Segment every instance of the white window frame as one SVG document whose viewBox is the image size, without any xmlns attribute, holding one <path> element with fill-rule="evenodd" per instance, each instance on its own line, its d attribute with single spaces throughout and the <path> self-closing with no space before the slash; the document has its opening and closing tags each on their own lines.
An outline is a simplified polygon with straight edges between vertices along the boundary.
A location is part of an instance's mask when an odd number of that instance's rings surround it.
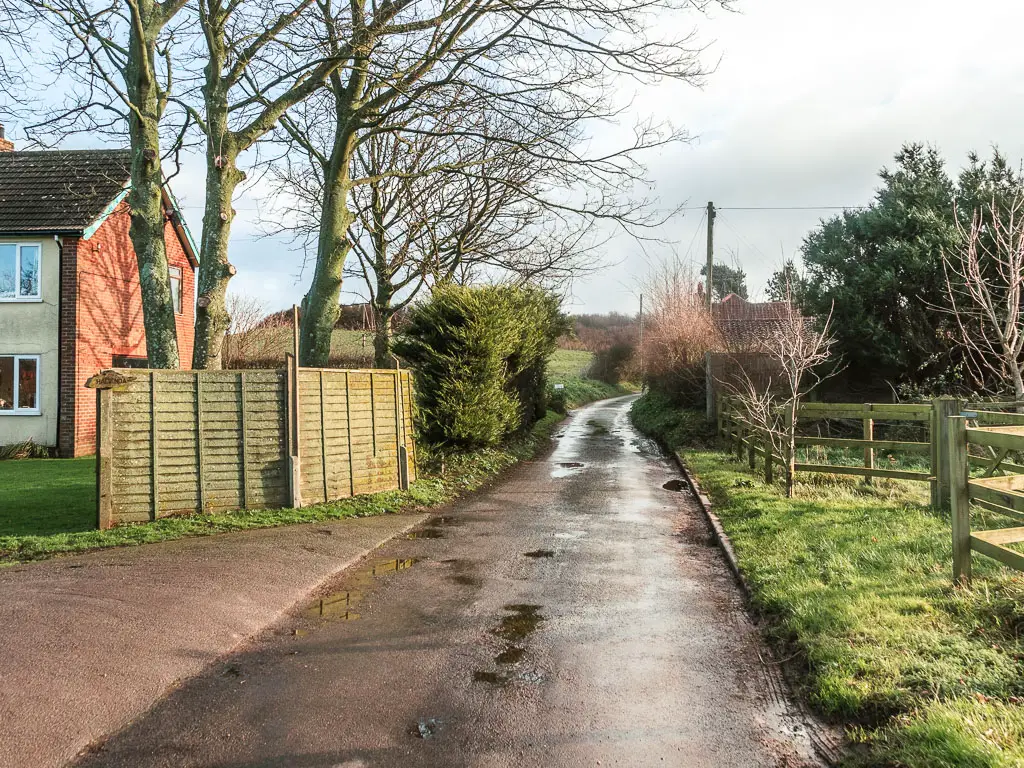
<svg viewBox="0 0 1024 768">
<path fill-rule="evenodd" d="M 0 409 L 0 416 L 36 416 L 41 415 L 42 376 L 41 355 L 9 353 L 0 353 L 0 358 L 13 357 L 15 362 L 14 367 L 13 396 L 12 401 L 14 405 L 13 409 Z M 36 408 L 20 408 L 16 406 L 19 401 L 20 371 L 20 360 L 34 360 L 36 364 Z"/>
<path fill-rule="evenodd" d="M 42 302 L 43 243 L 39 242 L 0 242 L 0 246 L 15 246 L 15 297 L 0 297 L 0 303 L 21 303 Z M 21 283 L 21 253 L 23 247 L 34 247 L 38 249 L 39 259 L 38 292 L 34 295 L 24 296 L 18 295 Z"/>
<path fill-rule="evenodd" d="M 169 265 L 169 274 L 170 280 L 177 279 L 177 302 L 178 306 L 174 313 L 176 315 L 184 315 L 183 293 L 184 279 L 184 272 L 181 267 L 174 265 Z M 172 291 L 172 310 L 174 307 L 175 301 L 175 297 Z M 173 275 L 173 271 L 177 271 L 177 276 Z M 173 286 L 173 281 L 168 283 Z"/>
</svg>

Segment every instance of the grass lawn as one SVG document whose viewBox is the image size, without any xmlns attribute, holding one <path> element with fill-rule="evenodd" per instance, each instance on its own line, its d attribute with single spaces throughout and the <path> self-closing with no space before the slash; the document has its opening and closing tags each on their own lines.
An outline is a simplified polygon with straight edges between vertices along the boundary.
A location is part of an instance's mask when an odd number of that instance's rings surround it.
<svg viewBox="0 0 1024 768">
<path fill-rule="evenodd" d="M 824 716 L 846 725 L 854 744 L 847 765 L 986 768 L 1024 766 L 1024 647 L 1019 635 L 1024 626 L 1024 576 L 976 555 L 974 588 L 953 588 L 951 581 L 951 546 L 948 516 L 928 509 L 926 484 L 879 480 L 873 485 L 834 476 L 799 475 L 795 499 L 785 499 L 780 485 L 768 486 L 743 463 L 708 448 L 687 449 L 688 444 L 706 439 L 696 415 L 650 408 L 650 401 L 635 411 L 637 425 L 680 449 L 707 492 L 732 541 L 769 639 L 800 673 L 802 695 Z"/>
<path fill-rule="evenodd" d="M 94 456 L 75 459 L 33 459 L 0 461 L 0 537 L 34 534 L 46 535 L 90 530 L 96 526 L 96 485 Z"/>
</svg>

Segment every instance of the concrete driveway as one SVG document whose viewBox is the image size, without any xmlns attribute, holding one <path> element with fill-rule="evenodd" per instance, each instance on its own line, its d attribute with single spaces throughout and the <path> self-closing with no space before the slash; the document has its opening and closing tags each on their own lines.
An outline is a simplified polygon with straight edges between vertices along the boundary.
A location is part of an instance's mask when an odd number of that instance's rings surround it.
<svg viewBox="0 0 1024 768">
<path fill-rule="evenodd" d="M 678 490 L 676 469 L 627 422 L 630 397 L 592 405 L 575 413 L 548 459 L 520 465 L 498 484 L 455 505 L 340 576 L 250 645 L 179 688 L 131 726 L 82 759 L 82 766 L 165 766 L 331 768 L 379 767 L 648 766 L 739 768 L 815 765 L 810 735 L 797 711 L 786 699 L 776 671 L 760 661 L 764 651 L 741 606 L 740 596 L 692 498 Z"/>
<path fill-rule="evenodd" d="M 276 620 L 334 574 L 395 535 L 423 521 L 423 515 L 372 518 L 241 532 L 127 549 L 117 549 L 0 569 L 0 766 L 14 768 L 52 767 L 67 764 L 90 744 L 128 725 L 179 682 L 187 680 Z"/>
</svg>

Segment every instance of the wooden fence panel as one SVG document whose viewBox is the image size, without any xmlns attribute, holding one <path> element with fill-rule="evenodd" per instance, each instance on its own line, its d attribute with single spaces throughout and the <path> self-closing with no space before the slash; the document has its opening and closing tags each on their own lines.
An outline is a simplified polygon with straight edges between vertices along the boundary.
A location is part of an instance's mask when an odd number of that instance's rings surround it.
<svg viewBox="0 0 1024 768">
<path fill-rule="evenodd" d="M 100 393 L 101 424 L 105 426 L 100 443 L 100 526 L 146 521 L 171 515 L 246 508 L 286 507 L 292 495 L 288 451 L 288 383 L 282 370 L 212 371 L 146 371 L 121 369 L 122 383 Z M 398 487 L 401 473 L 399 446 L 409 455 L 409 479 L 415 479 L 412 376 L 406 371 L 352 371 L 301 369 L 297 373 L 299 438 L 299 491 L 304 503 L 318 503 Z"/>
</svg>

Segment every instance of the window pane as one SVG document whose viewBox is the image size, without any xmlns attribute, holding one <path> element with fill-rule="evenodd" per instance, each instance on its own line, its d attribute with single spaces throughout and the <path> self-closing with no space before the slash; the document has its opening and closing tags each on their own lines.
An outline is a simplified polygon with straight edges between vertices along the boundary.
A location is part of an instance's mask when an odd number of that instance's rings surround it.
<svg viewBox="0 0 1024 768">
<path fill-rule="evenodd" d="M 10 356 L 0 357 L 0 410 L 13 410 L 14 386 L 14 358 Z"/>
<path fill-rule="evenodd" d="M 16 259 L 17 247 L 14 245 L 0 245 L 0 298 L 15 298 L 16 273 Z"/>
<path fill-rule="evenodd" d="M 19 365 L 18 408 L 36 409 L 38 405 L 37 392 L 37 360 L 28 358 L 19 358 Z"/>
<path fill-rule="evenodd" d="M 176 314 L 181 314 L 182 310 L 182 273 L 180 268 L 176 267 L 170 267 L 170 284 L 173 308 Z"/>
<path fill-rule="evenodd" d="M 25 297 L 34 297 L 39 295 L 40 250 L 38 246 L 22 246 L 20 252 L 21 259 L 20 266 L 20 288 L 19 295 Z"/>
</svg>

